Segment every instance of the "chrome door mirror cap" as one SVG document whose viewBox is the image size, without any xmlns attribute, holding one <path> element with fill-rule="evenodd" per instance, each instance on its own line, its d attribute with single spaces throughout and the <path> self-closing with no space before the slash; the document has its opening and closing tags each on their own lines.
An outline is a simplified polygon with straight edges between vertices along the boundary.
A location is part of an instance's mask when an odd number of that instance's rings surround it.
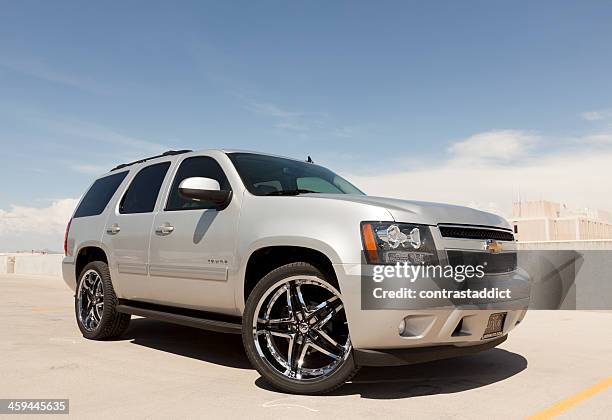
<svg viewBox="0 0 612 420">
<path fill-rule="evenodd" d="M 180 183 L 178 188 L 179 194 L 182 198 L 197 201 L 209 201 L 220 207 L 227 205 L 231 196 L 231 191 L 221 190 L 219 182 L 211 178 L 199 177 L 191 177 L 185 179 Z"/>
<path fill-rule="evenodd" d="M 183 180 L 179 185 L 179 191 L 184 190 L 189 190 L 212 191 L 221 191 L 218 181 L 210 178 L 200 177 L 191 177 Z"/>
</svg>

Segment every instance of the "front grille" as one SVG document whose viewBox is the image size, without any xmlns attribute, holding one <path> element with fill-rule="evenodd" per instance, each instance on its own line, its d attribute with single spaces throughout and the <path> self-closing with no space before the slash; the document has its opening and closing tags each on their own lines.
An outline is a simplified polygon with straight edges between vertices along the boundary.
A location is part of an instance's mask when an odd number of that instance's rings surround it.
<svg viewBox="0 0 612 420">
<path fill-rule="evenodd" d="M 476 266 L 480 265 L 484 267 L 483 271 L 488 274 L 503 273 L 507 273 L 516 270 L 517 266 L 517 252 L 494 253 L 475 251 L 453 250 L 448 250 L 447 253 L 449 265 L 454 266 Z"/>
<path fill-rule="evenodd" d="M 482 228 L 447 226 L 440 226 L 439 228 L 442 236 L 444 237 L 468 239 L 480 239 L 484 240 L 489 239 L 504 241 L 514 241 L 514 235 L 510 232 L 506 231 Z"/>
</svg>

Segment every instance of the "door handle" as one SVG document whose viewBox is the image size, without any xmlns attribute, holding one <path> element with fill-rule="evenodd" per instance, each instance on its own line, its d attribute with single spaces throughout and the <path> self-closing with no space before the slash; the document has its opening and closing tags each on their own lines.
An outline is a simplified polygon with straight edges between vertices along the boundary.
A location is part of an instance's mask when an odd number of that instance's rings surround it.
<svg viewBox="0 0 612 420">
<path fill-rule="evenodd" d="M 174 227 L 167 223 L 160 226 L 156 227 L 155 232 L 159 235 L 167 235 L 173 232 L 174 231 Z"/>
<path fill-rule="evenodd" d="M 120 232 L 121 229 L 120 229 L 119 225 L 115 224 L 114 224 L 107 228 L 106 232 L 111 235 L 114 235 Z"/>
</svg>

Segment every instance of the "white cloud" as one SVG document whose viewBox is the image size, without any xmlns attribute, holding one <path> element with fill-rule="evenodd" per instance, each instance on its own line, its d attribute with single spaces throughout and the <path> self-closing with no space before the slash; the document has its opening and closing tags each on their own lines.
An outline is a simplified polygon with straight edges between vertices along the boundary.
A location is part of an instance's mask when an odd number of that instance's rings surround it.
<svg viewBox="0 0 612 420">
<path fill-rule="evenodd" d="M 596 110 L 584 112 L 580 114 L 582 118 L 588 121 L 596 121 L 605 119 L 612 118 L 612 109 L 605 109 L 601 110 Z"/>
<path fill-rule="evenodd" d="M 577 152 L 574 148 L 563 153 L 556 151 L 543 156 L 528 156 L 529 145 L 537 138 L 519 131 L 505 130 L 506 135 L 486 133 L 473 136 L 463 142 L 458 142 L 463 146 L 453 149 L 455 154 L 446 159 L 435 161 L 416 167 L 408 165 L 411 169 L 371 176 L 359 175 L 348 176 L 348 178 L 370 195 L 459 204 L 496 212 L 507 217 L 511 216 L 511 205 L 520 192 L 522 198 L 532 200 L 546 199 L 575 205 L 612 210 L 612 196 L 609 192 L 612 175 L 612 148 L 590 149 L 586 147 Z M 487 158 L 492 155 L 490 149 L 482 153 L 476 145 L 487 147 L 489 143 L 482 139 L 500 139 L 508 140 L 503 146 L 497 145 L 494 153 L 505 153 L 509 156 L 525 158 L 510 163 Z M 464 160 L 465 154 L 474 154 L 485 159 L 473 160 Z"/>
<path fill-rule="evenodd" d="M 523 157 L 529 150 L 533 146 L 540 140 L 540 137 L 532 133 L 518 130 L 495 130 L 476 134 L 462 141 L 456 142 L 448 148 L 448 152 L 452 154 L 453 159 L 464 161 L 478 161 L 482 160 L 505 161 L 511 161 L 515 159 Z"/>
<path fill-rule="evenodd" d="M 599 133 L 588 135 L 580 139 L 581 141 L 594 144 L 612 144 L 612 133 L 610 132 L 602 132 L 600 133 Z"/>
<path fill-rule="evenodd" d="M 13 206 L 8 210 L 0 209 L 0 235 L 10 232 L 24 233 L 27 232 L 40 232 L 63 233 L 67 223 L 79 199 L 66 198 L 53 201 L 50 206 L 43 208 L 17 206 Z"/>
<path fill-rule="evenodd" d="M 584 119 L 588 121 L 594 121 L 602 119 L 603 117 L 602 113 L 598 111 L 588 111 L 590 112 L 585 112 L 581 113 L 581 117 Z"/>
<path fill-rule="evenodd" d="M 7 210 L 0 209 L 0 251 L 11 251 L 29 249 L 38 249 L 47 248 L 53 250 L 61 250 L 65 228 L 78 202 L 78 199 L 66 198 L 55 200 L 47 207 L 41 208 L 18 206 L 12 206 Z"/>
</svg>

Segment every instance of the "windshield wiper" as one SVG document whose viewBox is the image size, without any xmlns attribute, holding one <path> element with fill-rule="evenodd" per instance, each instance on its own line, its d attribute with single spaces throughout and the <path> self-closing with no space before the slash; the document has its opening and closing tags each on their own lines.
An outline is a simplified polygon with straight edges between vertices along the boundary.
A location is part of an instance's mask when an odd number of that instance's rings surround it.
<svg viewBox="0 0 612 420">
<path fill-rule="evenodd" d="M 315 191 L 304 189 L 295 189 L 293 190 L 278 190 L 263 194 L 263 195 L 268 196 L 292 196 L 307 193 L 318 193 Z"/>
</svg>

